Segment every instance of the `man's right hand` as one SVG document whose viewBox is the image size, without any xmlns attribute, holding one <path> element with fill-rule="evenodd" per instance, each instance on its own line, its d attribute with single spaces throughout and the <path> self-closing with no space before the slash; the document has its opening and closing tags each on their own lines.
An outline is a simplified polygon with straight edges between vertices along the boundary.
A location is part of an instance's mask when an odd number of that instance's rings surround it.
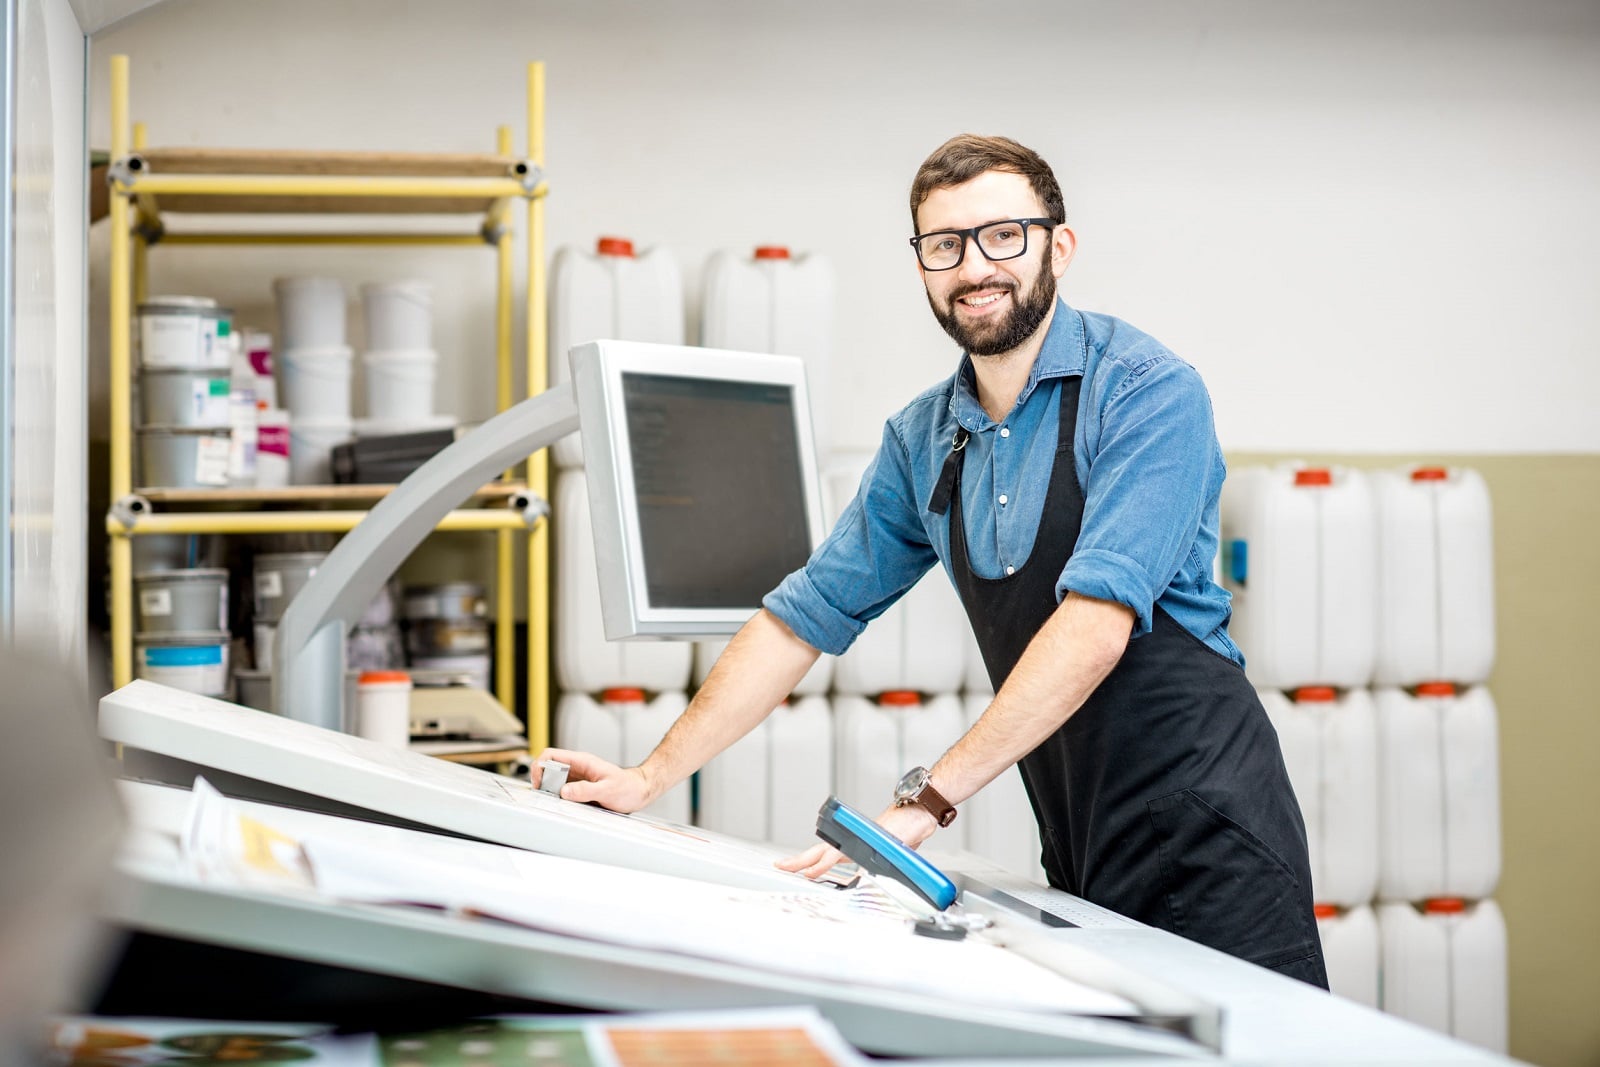
<svg viewBox="0 0 1600 1067">
<path fill-rule="evenodd" d="M 554 760 L 569 765 L 569 778 L 560 795 L 564 799 L 582 803 L 593 802 L 615 812 L 629 813 L 642 809 L 654 799 L 649 780 L 640 767 L 623 768 L 585 752 L 548 748 L 540 756 L 540 760 Z M 539 773 L 536 763 L 533 772 Z"/>
</svg>

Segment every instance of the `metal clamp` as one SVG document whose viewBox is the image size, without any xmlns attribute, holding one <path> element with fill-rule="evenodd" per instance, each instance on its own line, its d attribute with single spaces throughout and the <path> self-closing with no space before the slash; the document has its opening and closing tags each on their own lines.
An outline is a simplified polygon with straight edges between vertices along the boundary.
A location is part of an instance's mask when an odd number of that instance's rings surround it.
<svg viewBox="0 0 1600 1067">
<path fill-rule="evenodd" d="M 509 170 L 510 176 L 518 181 L 526 193 L 531 195 L 545 180 L 545 172 L 540 166 L 530 159 L 524 159 L 511 164 Z"/>
<path fill-rule="evenodd" d="M 138 177 L 149 170 L 149 166 L 145 158 L 135 152 L 111 161 L 107 169 L 107 179 L 109 183 L 131 189 L 136 182 Z"/>
<path fill-rule="evenodd" d="M 487 221 L 480 228 L 480 235 L 487 244 L 498 247 L 509 234 L 509 228 L 503 223 L 499 222 L 491 223 Z"/>
<path fill-rule="evenodd" d="M 109 517 L 124 527 L 125 533 L 132 533 L 140 517 L 153 513 L 153 507 L 147 499 L 138 494 L 128 494 L 113 502 L 109 509 Z"/>
<path fill-rule="evenodd" d="M 508 505 L 511 510 L 521 513 L 525 525 L 531 530 L 551 515 L 550 505 L 546 499 L 528 489 L 514 494 L 509 498 Z"/>
</svg>

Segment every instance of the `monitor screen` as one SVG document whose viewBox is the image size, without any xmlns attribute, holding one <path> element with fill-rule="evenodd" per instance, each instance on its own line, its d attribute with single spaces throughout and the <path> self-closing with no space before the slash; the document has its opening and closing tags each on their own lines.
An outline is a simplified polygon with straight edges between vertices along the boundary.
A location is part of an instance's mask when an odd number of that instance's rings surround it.
<svg viewBox="0 0 1600 1067">
<path fill-rule="evenodd" d="M 603 340 L 573 349 L 573 378 L 580 415 L 606 633 L 609 638 L 726 636 L 748 619 L 786 574 L 803 565 L 822 534 L 816 470 L 802 363 L 786 357 Z"/>
</svg>

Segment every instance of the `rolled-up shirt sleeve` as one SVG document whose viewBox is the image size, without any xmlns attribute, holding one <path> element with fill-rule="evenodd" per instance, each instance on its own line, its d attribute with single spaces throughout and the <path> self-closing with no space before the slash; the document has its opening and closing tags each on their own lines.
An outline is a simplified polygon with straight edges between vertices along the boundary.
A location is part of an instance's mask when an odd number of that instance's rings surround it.
<svg viewBox="0 0 1600 1067">
<path fill-rule="evenodd" d="M 1210 399 L 1196 370 L 1170 356 L 1133 368 L 1113 390 L 1101 413 L 1098 448 L 1088 474 L 1083 521 L 1077 546 L 1057 581 L 1057 599 L 1070 592 L 1126 605 L 1135 612 L 1134 638 L 1152 629 L 1154 605 L 1172 581 L 1195 542 L 1210 489 L 1208 479 L 1218 451 Z"/>
<path fill-rule="evenodd" d="M 883 440 L 858 489 L 826 540 L 817 548 L 803 568 L 791 573 L 763 601 L 763 606 L 792 629 L 797 636 L 823 653 L 842 654 L 870 622 L 898 600 L 937 561 L 912 490 L 908 453 L 891 420 L 885 427 Z"/>
</svg>

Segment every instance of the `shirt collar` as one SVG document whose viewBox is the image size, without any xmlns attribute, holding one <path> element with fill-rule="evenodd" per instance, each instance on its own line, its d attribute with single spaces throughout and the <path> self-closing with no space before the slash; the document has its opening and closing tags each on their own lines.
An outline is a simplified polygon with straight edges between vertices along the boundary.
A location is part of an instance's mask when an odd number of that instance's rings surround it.
<svg viewBox="0 0 1600 1067">
<path fill-rule="evenodd" d="M 1084 374 L 1087 360 L 1086 331 L 1082 316 L 1058 296 L 1054 316 L 1027 380 L 1016 401 L 1018 407 L 1028 399 L 1040 381 Z M 974 372 L 970 355 L 963 352 L 956 376 L 949 411 L 964 428 L 973 433 L 993 424 L 977 399 Z"/>
</svg>

